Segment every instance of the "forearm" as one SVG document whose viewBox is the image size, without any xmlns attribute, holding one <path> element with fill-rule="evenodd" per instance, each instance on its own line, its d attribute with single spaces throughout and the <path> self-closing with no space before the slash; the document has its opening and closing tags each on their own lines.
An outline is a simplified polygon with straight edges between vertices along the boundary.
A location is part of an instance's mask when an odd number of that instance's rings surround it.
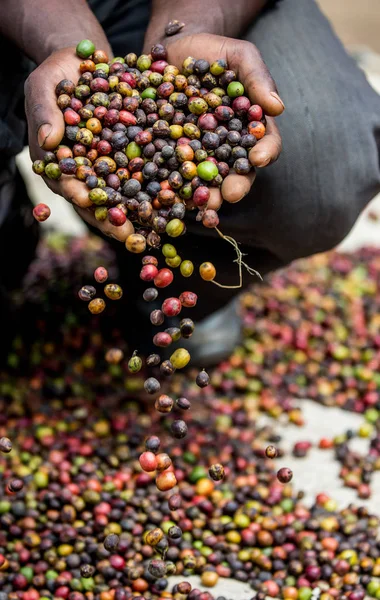
<svg viewBox="0 0 380 600">
<path fill-rule="evenodd" d="M 258 15 L 268 2 L 268 0 L 233 0 L 206 0 L 194 0 L 190 2 L 186 0 L 153 0 L 151 18 L 145 39 L 145 50 L 158 41 L 165 42 L 165 26 L 173 19 L 183 22 L 185 26 L 181 32 L 175 36 L 176 40 L 183 35 L 205 32 L 230 37 L 236 37 L 240 35 L 251 21 Z"/>
<path fill-rule="evenodd" d="M 39 65 L 54 51 L 65 47 L 76 46 L 79 41 L 85 38 L 91 39 L 97 48 L 110 52 L 110 48 L 102 28 L 85 0 L 61 0 L 2 0 L 0 27 L 0 33 L 11 40 L 30 58 Z"/>
</svg>

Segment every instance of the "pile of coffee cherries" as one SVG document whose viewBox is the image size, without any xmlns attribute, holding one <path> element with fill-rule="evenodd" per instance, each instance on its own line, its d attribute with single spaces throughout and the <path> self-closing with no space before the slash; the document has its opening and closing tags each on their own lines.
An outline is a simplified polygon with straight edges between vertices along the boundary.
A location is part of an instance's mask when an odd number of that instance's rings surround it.
<svg viewBox="0 0 380 600">
<path fill-rule="evenodd" d="M 89 189 L 88 205 L 99 222 L 107 220 L 114 226 L 122 226 L 128 219 L 135 224 L 137 230 L 126 239 L 127 250 L 137 253 L 144 251 L 145 247 L 158 248 L 164 233 L 174 238 L 185 233 L 185 216 L 187 210 L 198 210 L 198 219 L 208 228 L 217 227 L 219 220 L 216 210 L 209 205 L 211 187 L 220 187 L 232 167 L 237 174 L 248 174 L 252 168 L 248 159 L 249 151 L 266 134 L 265 117 L 260 106 L 252 105 L 236 75 L 222 59 L 210 64 L 205 60 L 189 57 L 183 62 L 182 72 L 175 66 L 168 64 L 166 48 L 156 44 L 149 55 L 128 54 L 110 61 L 106 53 L 96 49 L 89 40 L 84 40 L 77 45 L 77 55 L 83 59 L 79 66 L 80 76 L 77 83 L 64 79 L 56 86 L 57 102 L 62 111 L 66 126 L 64 139 L 55 152 L 47 152 L 42 160 L 36 160 L 33 165 L 34 172 L 54 180 L 70 175 L 85 183 Z M 42 221 L 49 217 L 46 204 L 34 210 L 35 218 Z"/>
</svg>

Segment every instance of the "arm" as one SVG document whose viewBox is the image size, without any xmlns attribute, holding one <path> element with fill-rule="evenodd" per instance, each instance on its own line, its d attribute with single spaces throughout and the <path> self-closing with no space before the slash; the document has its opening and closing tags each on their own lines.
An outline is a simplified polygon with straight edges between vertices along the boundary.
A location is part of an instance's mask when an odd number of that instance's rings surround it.
<svg viewBox="0 0 380 600">
<path fill-rule="evenodd" d="M 210 0 L 205 7 L 205 0 L 194 0 L 190 2 L 186 0 L 152 0 L 152 14 L 146 37 L 146 44 L 148 48 L 159 41 L 163 41 L 165 37 L 165 28 L 169 21 L 175 19 L 186 24 L 181 32 L 173 37 L 173 40 L 186 35 L 205 32 L 230 37 L 236 37 L 243 32 L 247 25 L 258 15 L 268 2 L 268 0 L 233 0 L 233 10 L 231 10 L 231 0 Z"/>
<path fill-rule="evenodd" d="M 69 47 L 75 47 L 80 40 L 88 37 L 94 42 L 96 46 L 110 53 L 110 47 L 103 30 L 85 0 L 65 0 L 64 5 L 61 0 L 2 0 L 1 5 L 0 34 L 10 39 L 30 58 L 38 65 L 50 56 L 54 51 Z"/>
</svg>

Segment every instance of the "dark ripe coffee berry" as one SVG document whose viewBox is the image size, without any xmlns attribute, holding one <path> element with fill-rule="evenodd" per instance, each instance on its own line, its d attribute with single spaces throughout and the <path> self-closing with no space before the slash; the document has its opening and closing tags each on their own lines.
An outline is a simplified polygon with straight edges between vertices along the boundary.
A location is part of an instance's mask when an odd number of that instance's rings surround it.
<svg viewBox="0 0 380 600">
<path fill-rule="evenodd" d="M 160 446 L 160 439 L 156 436 L 151 436 L 146 439 L 145 443 L 145 447 L 147 451 L 152 452 L 156 454 L 159 450 Z"/>
<path fill-rule="evenodd" d="M 228 144 L 224 144 L 215 150 L 215 157 L 216 157 L 218 161 L 228 161 L 229 158 L 231 154 L 231 146 Z"/>
<path fill-rule="evenodd" d="M 156 266 L 152 264 L 147 264 L 142 267 L 142 268 L 140 272 L 140 278 L 144 281 L 148 282 L 149 281 L 153 281 L 156 276 L 158 272 L 158 270 Z"/>
<path fill-rule="evenodd" d="M 176 400 L 176 405 L 179 409 L 184 410 L 188 410 L 191 408 L 191 404 L 189 400 L 183 397 L 181 397 Z"/>
<path fill-rule="evenodd" d="M 275 459 L 278 455 L 278 451 L 276 447 L 272 445 L 270 445 L 266 448 L 265 452 L 266 456 L 271 459 Z"/>
<path fill-rule="evenodd" d="M 142 260 L 141 258 L 141 263 L 144 265 L 154 265 L 156 268 L 158 264 L 158 261 L 156 257 L 155 256 L 151 256 L 148 254 L 147 256 L 143 256 Z M 142 193 L 141 191 L 140 193 Z"/>
<path fill-rule="evenodd" d="M 182 531 L 180 527 L 176 525 L 173 525 L 168 531 L 168 535 L 169 539 L 176 540 L 178 540 L 182 538 Z"/>
<path fill-rule="evenodd" d="M 187 424 L 182 420 L 175 420 L 171 425 L 171 432 L 174 438 L 178 439 L 182 439 L 187 435 L 188 429 Z"/>
<path fill-rule="evenodd" d="M 207 228 L 214 228 L 218 226 L 219 224 L 219 219 L 218 215 L 215 210 L 209 209 L 203 213 L 202 220 L 203 225 Z"/>
<path fill-rule="evenodd" d="M 193 201 L 196 206 L 200 208 L 201 207 L 205 206 L 209 200 L 210 196 L 210 191 L 208 187 L 204 186 L 201 186 L 195 189 L 193 196 Z"/>
<path fill-rule="evenodd" d="M 219 136 L 215 133 L 211 132 L 206 132 L 208 133 L 205 133 L 202 139 L 202 144 L 206 150 L 216 150 L 220 144 L 220 140 Z"/>
<path fill-rule="evenodd" d="M 182 186 L 184 182 L 182 175 L 177 171 L 172 171 L 168 177 L 168 181 L 173 190 L 179 190 Z"/>
<path fill-rule="evenodd" d="M 229 106 L 225 106 L 223 105 L 216 108 L 214 113 L 216 118 L 219 122 L 226 122 L 232 119 L 234 115 L 234 111 Z"/>
<path fill-rule="evenodd" d="M 153 61 L 166 60 L 167 58 L 167 52 L 165 47 L 161 44 L 155 44 L 151 49 L 150 53 L 152 57 Z"/>
<path fill-rule="evenodd" d="M 216 463 L 209 468 L 209 474 L 211 478 L 215 481 L 219 481 L 223 479 L 225 475 L 224 467 L 220 464 Z"/>
<path fill-rule="evenodd" d="M 187 339 L 191 337 L 194 331 L 195 327 L 194 323 L 191 319 L 187 318 L 181 320 L 180 324 L 180 328 L 181 334 L 183 338 Z"/>
<path fill-rule="evenodd" d="M 197 296 L 194 292 L 186 291 L 181 294 L 179 298 L 180 301 L 183 307 L 193 307 L 196 305 L 197 301 Z"/>
<path fill-rule="evenodd" d="M 146 363 L 148 367 L 152 367 L 156 366 L 160 364 L 161 360 L 160 356 L 157 354 L 151 354 L 147 357 L 146 362 Z"/>
<path fill-rule="evenodd" d="M 65 158 L 59 161 L 59 167 L 62 173 L 68 175 L 73 175 L 75 174 L 77 169 L 77 165 L 74 159 L 72 158 Z"/>
<path fill-rule="evenodd" d="M 171 335 L 165 332 L 158 332 L 153 338 L 153 344 L 159 347 L 168 347 L 172 342 L 172 340 Z"/>
<path fill-rule="evenodd" d="M 241 140 L 241 136 L 239 132 L 234 130 L 230 131 L 229 130 L 226 141 L 231 146 L 235 146 L 239 144 Z"/>
<path fill-rule="evenodd" d="M 179 510 L 182 506 L 182 499 L 180 495 L 178 494 L 174 494 L 169 498 L 168 502 L 169 510 L 174 511 Z"/>
<path fill-rule="evenodd" d="M 170 360 L 164 360 L 160 366 L 160 373 L 164 376 L 171 376 L 175 371 L 175 369 Z"/>
<path fill-rule="evenodd" d="M 223 180 L 229 173 L 230 169 L 229 165 L 225 162 L 218 162 L 217 168 L 218 167 L 219 174 L 222 178 Z"/>
<path fill-rule="evenodd" d="M 157 579 L 163 578 L 165 576 L 166 572 L 166 565 L 165 561 L 158 559 L 154 559 L 150 561 L 148 566 L 148 570 L 151 576 Z"/>
<path fill-rule="evenodd" d="M 248 111 L 250 107 L 251 106 L 250 101 L 247 97 L 243 96 L 239 96 L 234 99 L 232 103 L 232 109 L 234 110 L 235 114 L 239 116 L 240 117 L 244 117 Z"/>
<path fill-rule="evenodd" d="M 208 374 L 205 370 L 203 370 L 197 375 L 196 380 L 196 385 L 197 383 L 198 387 L 203 388 L 208 386 L 210 382 L 210 378 Z"/>
<path fill-rule="evenodd" d="M 170 211 L 170 218 L 173 219 L 178 219 L 183 220 L 185 217 L 186 209 L 185 205 L 181 203 L 178 203 L 173 205 Z"/>
<path fill-rule="evenodd" d="M 234 163 L 233 167 L 237 174 L 242 175 L 248 175 L 252 168 L 251 164 L 247 158 L 238 158 Z"/>
<path fill-rule="evenodd" d="M 101 266 L 99 266 L 94 272 L 94 279 L 99 283 L 104 283 L 108 278 L 108 273 L 107 269 Z"/>
<path fill-rule="evenodd" d="M 41 203 L 34 207 L 33 211 L 33 215 L 34 217 L 37 221 L 42 222 L 46 221 L 49 217 L 51 213 L 50 208 L 45 204 Z"/>
<path fill-rule="evenodd" d="M 151 302 L 155 300 L 158 296 L 158 293 L 157 289 L 153 288 L 148 288 L 144 291 L 143 295 L 143 299 L 147 302 Z"/>
<path fill-rule="evenodd" d="M 24 483 L 22 479 L 16 478 L 12 480 L 11 480 L 8 485 L 9 491 L 13 493 L 17 493 L 21 491 L 23 489 L 24 485 Z"/>
<path fill-rule="evenodd" d="M 257 142 L 257 140 L 253 135 L 246 133 L 248 134 L 242 135 L 240 143 L 242 147 L 248 150 L 249 150 L 255 146 Z"/>
<path fill-rule="evenodd" d="M 57 163 L 57 157 L 55 153 L 49 151 L 44 154 L 43 160 L 46 165 L 50 163 Z"/>
<path fill-rule="evenodd" d="M 182 310 L 182 306 L 181 301 L 177 298 L 171 297 L 173 298 L 168 298 L 163 302 L 162 307 L 162 311 L 165 316 L 170 317 L 174 317 L 178 315 L 181 311 Z"/>
<path fill-rule="evenodd" d="M 242 122 L 238 119 L 234 118 L 230 120 L 228 124 L 228 127 L 230 131 L 236 131 L 240 133 L 242 130 Z"/>
<path fill-rule="evenodd" d="M 152 377 L 151 377 L 144 381 L 144 388 L 147 393 L 152 395 L 158 393 L 161 387 L 159 382 L 156 378 Z"/>
<path fill-rule="evenodd" d="M 239 159 L 247 159 L 247 154 L 248 156 L 246 149 L 239 145 L 232 148 L 231 155 L 231 161 L 233 160 L 237 161 Z"/>
<path fill-rule="evenodd" d="M 292 479 L 293 475 L 293 473 L 290 468 L 282 467 L 277 473 L 277 478 L 281 483 L 285 484 L 289 483 Z"/>
<path fill-rule="evenodd" d="M 158 326 L 159 326 L 163 324 L 165 318 L 165 314 L 161 310 L 155 309 L 157 310 L 152 311 L 150 315 L 150 320 L 153 325 Z"/>
<path fill-rule="evenodd" d="M 117 548 L 119 544 L 120 539 L 118 535 L 112 533 L 112 534 L 107 535 L 105 539 L 104 540 L 104 547 L 107 551 L 112 552 L 114 552 Z"/>
<path fill-rule="evenodd" d="M 199 128 L 203 131 L 214 131 L 217 129 L 218 125 L 218 121 L 214 115 L 210 113 L 203 113 L 198 119 L 197 124 Z"/>
<path fill-rule="evenodd" d="M 141 191 L 141 184 L 135 179 L 131 179 L 127 181 L 123 184 L 123 186 L 122 191 L 124 196 L 128 197 L 126 198 L 131 198 L 135 197 L 138 192 Z"/>
<path fill-rule="evenodd" d="M 162 413 L 162 414 L 171 412 L 173 408 L 174 404 L 174 403 L 173 399 L 166 395 L 161 395 L 156 399 L 155 404 L 155 408 L 157 412 Z"/>
<path fill-rule="evenodd" d="M 8 453 L 11 452 L 12 448 L 12 443 L 10 439 L 6 437 L 1 437 L 0 440 L 0 452 L 4 453 Z"/>
<path fill-rule="evenodd" d="M 66 94 L 71 96 L 74 92 L 75 88 L 75 84 L 70 80 L 66 79 L 62 79 L 57 85 L 55 89 L 56 96 L 60 96 L 62 94 Z"/>
<path fill-rule="evenodd" d="M 207 73 L 210 69 L 210 65 L 207 60 L 202 59 L 198 59 L 200 60 L 196 60 L 196 61 L 193 68 L 195 73 L 198 75 L 203 75 Z"/>
<path fill-rule="evenodd" d="M 83 564 L 85 565 L 81 565 L 80 569 L 81 577 L 85 578 L 85 579 L 89 578 L 93 576 L 95 572 L 95 568 L 92 565 L 88 564 Z"/>
<path fill-rule="evenodd" d="M 96 294 L 96 290 L 95 287 L 89 285 L 85 285 L 79 290 L 78 294 L 79 298 L 83 301 L 88 302 L 94 298 Z"/>
</svg>

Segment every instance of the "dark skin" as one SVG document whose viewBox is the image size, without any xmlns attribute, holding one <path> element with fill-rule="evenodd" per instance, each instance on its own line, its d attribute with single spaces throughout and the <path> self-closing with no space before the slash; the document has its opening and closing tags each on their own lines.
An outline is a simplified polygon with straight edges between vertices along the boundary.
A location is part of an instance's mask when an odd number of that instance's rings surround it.
<svg viewBox="0 0 380 600">
<path fill-rule="evenodd" d="M 188 0 L 153 0 L 151 20 L 145 38 L 144 51 L 148 52 L 154 43 L 161 42 L 168 47 L 168 62 L 180 66 L 187 56 L 194 55 L 212 62 L 223 57 L 245 86 L 247 94 L 252 102 L 261 105 L 268 117 L 267 134 L 250 152 L 249 159 L 254 167 L 263 167 L 275 161 L 281 152 L 281 139 L 274 118 L 283 112 L 284 105 L 278 94 L 276 86 L 257 48 L 249 42 L 233 39 L 243 33 L 247 23 L 251 22 L 265 6 L 266 0 L 234 0 L 232 11 L 230 0 L 209 0 L 205 11 L 205 0 L 193 0 L 190 7 Z M 25 83 L 25 102 L 28 125 L 30 153 L 32 160 L 42 157 L 45 151 L 54 150 L 61 141 L 64 134 L 64 123 L 61 111 L 56 104 L 55 87 L 58 82 L 65 78 L 77 81 L 80 60 L 75 55 L 75 46 L 82 38 L 92 39 L 97 49 L 105 50 L 112 59 L 112 52 L 103 30 L 85 0 L 65 0 L 65 28 L 62 28 L 62 0 L 3 0 L 0 33 L 12 39 L 38 66 Z M 133 230 L 133 225 L 127 220 L 123 226 L 116 227 L 107 222 L 99 223 L 88 209 L 91 204 L 86 185 L 73 177 L 65 176 L 58 182 L 45 179 L 48 186 L 71 203 L 83 219 L 105 234 L 123 242 Z M 242 199 L 249 191 L 255 179 L 255 170 L 247 176 L 231 174 L 225 179 L 221 190 L 213 188 L 208 207 L 218 209 L 224 200 L 234 203 Z M 165 38 L 165 27 L 172 18 L 184 22 L 185 26 L 179 34 Z M 126 38 L 126 53 L 129 42 Z"/>
</svg>

